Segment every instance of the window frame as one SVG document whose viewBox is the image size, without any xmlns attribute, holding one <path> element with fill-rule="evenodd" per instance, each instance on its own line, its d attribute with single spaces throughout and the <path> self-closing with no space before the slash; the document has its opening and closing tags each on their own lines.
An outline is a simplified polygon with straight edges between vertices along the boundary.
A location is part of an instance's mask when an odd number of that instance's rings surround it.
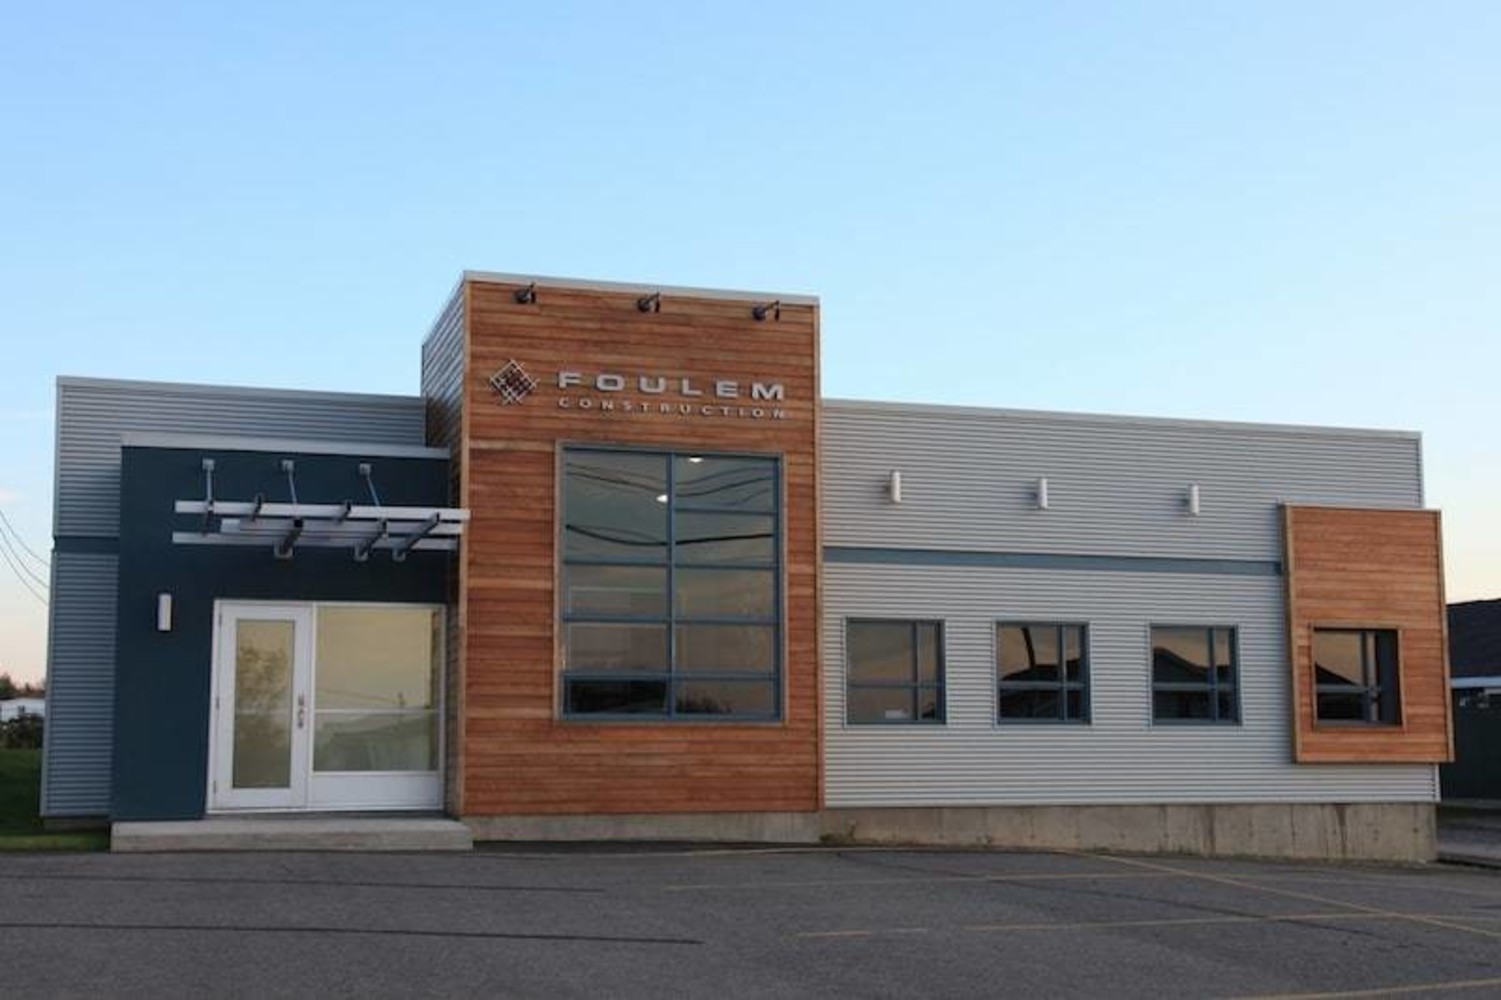
<svg viewBox="0 0 1501 1000">
<path fill-rule="evenodd" d="M 1090 627 L 1086 621 L 997 619 L 992 622 L 992 688 L 995 700 L 992 716 L 993 724 L 999 726 L 1028 725 L 1063 725 L 1092 726 L 1093 714 Z M 1055 628 L 1060 660 L 1065 660 L 1063 630 L 1073 628 L 1080 629 L 1080 681 L 1067 681 L 1066 663 L 1060 663 L 1058 681 L 1003 681 L 1001 675 L 1001 629 L 1012 628 Z M 1008 691 L 1056 691 L 1059 697 L 1059 714 L 1056 718 L 1037 717 L 1003 716 L 1001 707 L 1002 693 Z M 1080 692 L 1081 713 L 1077 718 L 1067 715 L 1067 694 L 1075 690 Z"/>
<path fill-rule="evenodd" d="M 1209 727 L 1238 726 L 1244 725 L 1244 708 L 1242 701 L 1240 638 L 1241 627 L 1237 625 L 1160 622 L 1151 622 L 1147 630 L 1147 657 L 1150 717 L 1152 726 L 1205 726 Z M 1159 629 L 1199 630 L 1203 632 L 1207 644 L 1208 660 L 1207 683 L 1176 682 L 1160 683 L 1155 679 L 1155 641 L 1152 633 Z M 1189 693 L 1204 692 L 1208 694 L 1211 715 L 1203 718 L 1159 718 L 1156 709 L 1156 696 L 1159 691 L 1166 693 Z M 1215 658 L 1214 632 L 1222 630 L 1229 632 L 1230 663 L 1232 682 L 1230 689 L 1234 698 L 1234 716 L 1227 719 L 1219 716 L 1219 695 L 1224 687 L 1218 679 L 1218 664 Z"/>
<path fill-rule="evenodd" d="M 1312 686 L 1312 721 L 1316 728 L 1401 729 L 1404 725 L 1405 704 L 1402 694 L 1402 668 L 1403 630 L 1395 625 L 1330 623 L 1309 625 L 1309 682 Z M 1394 660 L 1391 666 L 1392 682 L 1390 686 L 1394 701 L 1391 722 L 1380 718 L 1344 719 L 1323 719 L 1319 713 L 1319 696 L 1324 693 L 1361 697 L 1368 708 L 1372 705 L 1369 695 L 1372 690 L 1381 692 L 1389 686 L 1380 683 L 1378 658 L 1373 656 L 1368 660 L 1365 636 L 1389 632 L 1393 638 Z M 1320 684 L 1318 679 L 1315 641 L 1319 632 L 1354 634 L 1360 636 L 1362 685 Z M 1379 694 L 1375 714 L 1380 715 Z"/>
<path fill-rule="evenodd" d="M 556 462 L 556 601 L 557 651 L 555 719 L 572 723 L 701 724 L 752 723 L 781 724 L 785 717 L 785 641 L 786 619 L 785 586 L 785 460 L 783 454 L 607 444 L 583 441 L 559 443 Z M 649 455 L 665 462 L 666 528 L 663 562 L 625 557 L 568 557 L 567 552 L 568 515 L 566 497 L 569 456 L 591 453 Z M 659 568 L 665 572 L 665 608 L 661 614 L 571 612 L 565 606 L 568 569 L 575 566 Z M 563 660 L 567 629 L 574 624 L 662 626 L 666 631 L 667 661 L 665 670 L 567 669 Z M 676 525 L 678 513 L 767 516 L 772 524 L 772 551 L 770 561 L 678 561 Z M 676 493 L 677 460 L 695 458 L 764 461 L 770 469 L 773 501 L 768 511 L 749 511 L 729 505 L 691 501 L 680 506 Z M 685 625 L 739 625 L 771 628 L 772 672 L 730 671 L 685 672 L 678 668 L 678 627 Z M 675 577 L 679 569 L 771 572 L 772 600 L 771 615 L 689 615 L 678 612 Z M 667 693 L 664 713 L 572 711 L 569 687 L 570 681 L 665 682 Z M 771 711 L 716 714 L 678 712 L 678 692 L 681 683 L 752 682 L 771 685 Z"/>
<path fill-rule="evenodd" d="M 947 631 L 944 619 L 870 616 L 850 616 L 843 619 L 844 725 L 862 727 L 946 726 L 948 721 L 947 706 Z M 849 634 L 851 625 L 909 625 L 912 643 L 911 679 L 907 681 L 855 682 L 851 679 Z M 851 689 L 910 691 L 913 701 L 913 718 L 859 720 L 851 718 Z M 919 628 L 925 625 L 935 626 L 937 642 L 936 682 L 924 682 L 920 678 Z M 925 719 L 918 716 L 917 710 L 923 690 L 934 690 L 937 694 L 938 718 Z"/>
</svg>

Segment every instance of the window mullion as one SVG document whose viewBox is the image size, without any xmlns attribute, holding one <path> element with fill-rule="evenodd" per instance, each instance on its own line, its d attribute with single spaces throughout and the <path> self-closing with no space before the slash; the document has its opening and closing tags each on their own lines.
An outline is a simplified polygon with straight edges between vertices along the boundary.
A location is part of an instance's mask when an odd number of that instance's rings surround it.
<svg viewBox="0 0 1501 1000">
<path fill-rule="evenodd" d="M 667 717 L 671 719 L 677 716 L 676 668 L 678 653 L 675 576 L 677 560 L 676 541 L 676 487 L 675 482 L 676 454 L 668 451 L 665 455 L 666 468 L 667 540 L 666 604 L 668 616 L 667 650 L 668 654 Z"/>
</svg>

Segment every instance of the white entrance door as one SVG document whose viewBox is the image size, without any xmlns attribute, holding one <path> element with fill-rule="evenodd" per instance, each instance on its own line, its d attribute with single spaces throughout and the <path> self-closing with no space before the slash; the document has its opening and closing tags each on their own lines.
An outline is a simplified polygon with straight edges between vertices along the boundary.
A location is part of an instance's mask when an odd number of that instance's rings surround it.
<svg viewBox="0 0 1501 1000">
<path fill-rule="evenodd" d="M 214 721 L 214 770 L 211 789 L 211 809 L 299 809 L 307 805 L 313 647 L 313 611 L 303 605 L 221 605 L 217 634 Z"/>
</svg>

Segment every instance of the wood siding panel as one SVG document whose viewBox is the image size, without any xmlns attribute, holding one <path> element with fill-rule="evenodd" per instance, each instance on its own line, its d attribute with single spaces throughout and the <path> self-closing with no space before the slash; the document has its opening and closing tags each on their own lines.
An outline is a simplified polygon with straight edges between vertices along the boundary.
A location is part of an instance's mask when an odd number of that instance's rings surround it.
<svg viewBox="0 0 1501 1000">
<path fill-rule="evenodd" d="M 1438 512 L 1288 506 L 1284 510 L 1290 648 L 1293 675 L 1294 757 L 1299 763 L 1438 763 L 1453 759 L 1441 555 L 1441 522 Z M 1396 726 L 1319 725 L 1316 719 L 1312 643 L 1313 629 L 1320 627 L 1364 627 L 1398 629 L 1401 724 Z"/>
<path fill-rule="evenodd" d="M 465 815 L 807 811 L 820 806 L 819 557 L 817 472 L 818 312 L 814 305 L 783 305 L 780 321 L 756 322 L 745 300 L 664 294 L 660 313 L 638 312 L 635 293 L 538 286 L 536 303 L 518 304 L 514 284 L 471 279 L 466 288 L 468 339 L 461 494 L 474 516 L 464 542 L 461 594 L 465 665 L 462 674 L 462 811 Z M 784 700 L 782 720 L 774 723 L 595 723 L 561 720 L 558 713 L 557 554 L 559 449 L 566 443 L 594 443 L 693 450 L 767 453 L 782 456 L 784 496 Z M 653 403 L 651 412 L 560 408 L 559 370 L 689 378 L 706 392 L 692 414 L 660 413 L 660 404 L 684 402 L 676 394 L 602 393 L 573 388 L 566 395 Z M 487 380 L 513 359 L 540 383 L 523 402 L 506 406 Z M 782 419 L 701 414 L 704 405 L 782 410 Z M 750 382 L 782 383 L 785 400 L 752 403 Z M 712 398 L 713 379 L 736 379 L 744 395 L 739 401 Z"/>
</svg>

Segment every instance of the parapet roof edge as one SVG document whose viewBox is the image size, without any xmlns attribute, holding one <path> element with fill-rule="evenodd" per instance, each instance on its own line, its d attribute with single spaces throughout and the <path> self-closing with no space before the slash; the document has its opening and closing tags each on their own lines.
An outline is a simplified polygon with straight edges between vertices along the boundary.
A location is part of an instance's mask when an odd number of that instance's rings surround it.
<svg viewBox="0 0 1501 1000">
<path fill-rule="evenodd" d="M 270 396 L 295 397 L 306 400 L 319 399 L 344 402 L 359 401 L 392 405 L 423 405 L 423 397 L 419 395 L 401 395 L 251 386 L 140 380 L 59 375 L 55 381 L 59 388 L 70 387 L 132 390 L 163 393 L 189 391 L 215 395 L 258 397 Z"/>
<path fill-rule="evenodd" d="M 938 416 L 957 416 L 1001 418 L 1031 421 L 1057 420 L 1105 425 L 1206 428 L 1246 432 L 1265 432 L 1295 435 L 1328 435 L 1421 441 L 1421 432 L 1404 430 L 1361 428 L 1204 419 L 1036 410 L 944 404 L 846 399 L 825 397 L 821 401 L 823 406 L 834 409 L 861 410 L 888 413 L 920 413 Z"/>
<path fill-rule="evenodd" d="M 753 302 L 766 302 L 777 300 L 786 305 L 818 306 L 820 301 L 818 296 L 794 293 L 728 289 L 720 289 L 635 282 L 621 282 L 539 275 L 465 270 L 461 279 L 467 281 L 525 285 L 534 282 L 541 288 L 551 287 L 574 290 L 645 294 L 660 292 L 665 295 Z"/>
</svg>

